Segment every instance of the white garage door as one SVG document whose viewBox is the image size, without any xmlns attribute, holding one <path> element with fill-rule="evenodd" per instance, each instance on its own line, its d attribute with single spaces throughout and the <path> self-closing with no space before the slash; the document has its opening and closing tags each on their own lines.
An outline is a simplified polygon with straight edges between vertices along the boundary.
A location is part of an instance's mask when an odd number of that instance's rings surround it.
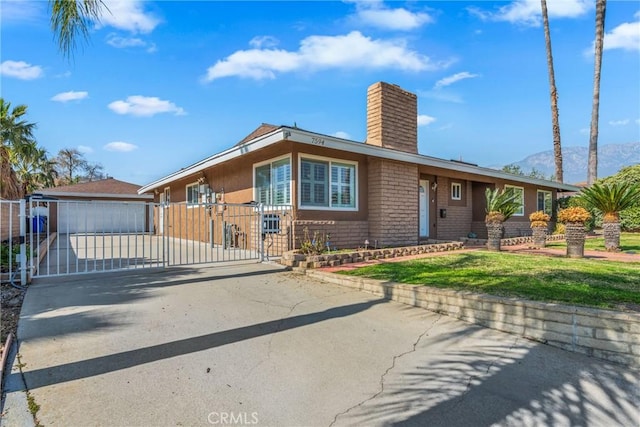
<svg viewBox="0 0 640 427">
<path fill-rule="evenodd" d="M 58 203 L 58 220 L 57 229 L 59 233 L 105 232 L 109 233 L 122 232 L 144 232 L 146 227 L 145 204 L 137 202 L 63 202 Z"/>
</svg>

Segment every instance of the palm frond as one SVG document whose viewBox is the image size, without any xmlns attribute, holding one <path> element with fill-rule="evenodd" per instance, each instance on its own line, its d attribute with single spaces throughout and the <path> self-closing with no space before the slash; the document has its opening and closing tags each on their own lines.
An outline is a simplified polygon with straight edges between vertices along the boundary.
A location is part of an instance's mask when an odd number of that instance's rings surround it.
<svg viewBox="0 0 640 427">
<path fill-rule="evenodd" d="M 580 198 L 586 202 L 590 206 L 600 211 L 605 215 L 616 215 L 621 211 L 634 206 L 640 204 L 640 186 L 636 184 L 619 182 L 621 183 L 594 183 L 592 186 L 585 188 L 581 191 Z"/>
<path fill-rule="evenodd" d="M 103 8 L 108 10 L 102 0 L 50 0 L 51 14 L 51 27 L 60 49 L 64 56 L 71 56 L 77 45 L 77 38 L 81 37 L 86 40 L 89 36 L 89 32 L 91 23 L 99 20 L 102 14 Z"/>
<path fill-rule="evenodd" d="M 486 206 L 486 213 L 488 214 L 494 212 L 502 214 L 505 221 L 515 214 L 519 210 L 521 206 L 518 195 L 509 191 L 488 188 L 485 190 Z"/>
</svg>

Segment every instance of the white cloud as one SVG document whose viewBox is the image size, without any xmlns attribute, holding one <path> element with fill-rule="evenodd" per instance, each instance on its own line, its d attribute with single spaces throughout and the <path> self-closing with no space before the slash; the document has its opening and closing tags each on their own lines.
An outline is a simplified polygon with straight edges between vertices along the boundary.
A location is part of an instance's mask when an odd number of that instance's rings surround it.
<svg viewBox="0 0 640 427">
<path fill-rule="evenodd" d="M 272 36 L 256 36 L 251 39 L 249 43 L 250 46 L 257 49 L 264 48 L 271 48 L 276 46 L 279 44 L 279 40 Z"/>
<path fill-rule="evenodd" d="M 237 51 L 209 68 L 203 80 L 210 81 L 220 78 L 234 76 L 257 79 L 274 79 L 277 73 L 282 73 L 302 70 L 309 71 L 332 68 L 353 69 L 397 69 L 405 71 L 423 71 L 441 69 L 449 65 L 451 61 L 434 62 L 428 57 L 406 47 L 406 41 L 402 39 L 384 40 L 377 40 L 364 36 L 357 30 L 348 34 L 336 36 L 310 36 L 302 40 L 298 51 L 288 51 L 280 49 L 253 49 Z"/>
<path fill-rule="evenodd" d="M 419 96 L 446 102 L 459 103 L 464 103 L 462 96 L 458 94 L 443 89 L 459 81 L 479 77 L 481 75 L 471 73 L 467 71 L 463 71 L 443 78 L 436 82 L 431 90 L 421 91 L 417 92 Z"/>
<path fill-rule="evenodd" d="M 422 114 L 417 116 L 417 125 L 420 126 L 426 126 L 436 121 L 436 118 L 426 115 Z"/>
<path fill-rule="evenodd" d="M 530 26 L 541 26 L 541 5 L 540 0 L 516 0 L 508 4 L 489 11 L 473 7 L 467 8 L 468 12 L 486 21 L 502 21 Z M 547 2 L 547 7 L 549 19 L 558 18 L 575 18 L 584 15 L 594 7 L 594 0 L 551 0 Z"/>
<path fill-rule="evenodd" d="M 448 76 L 437 81 L 433 88 L 437 90 L 450 85 L 458 81 L 466 79 L 478 77 L 480 75 L 470 73 L 465 71 Z"/>
<path fill-rule="evenodd" d="M 118 114 L 130 114 L 136 116 L 150 117 L 156 114 L 165 113 L 172 113 L 175 115 L 185 115 L 186 113 L 183 108 L 177 106 L 173 103 L 169 101 L 160 99 L 156 97 L 148 97 L 136 95 L 137 96 L 130 96 L 125 100 L 118 100 L 109 104 L 107 107 Z"/>
<path fill-rule="evenodd" d="M 418 91 L 419 96 L 440 101 L 456 103 L 464 103 L 464 101 L 459 94 L 449 92 L 441 90 L 428 90 L 424 91 Z"/>
<path fill-rule="evenodd" d="M 438 131 L 442 131 L 447 130 L 453 128 L 453 123 L 449 123 L 447 124 L 442 126 L 437 129 Z"/>
<path fill-rule="evenodd" d="M 36 65 L 32 65 L 23 61 L 18 61 L 6 60 L 0 64 L 0 74 L 10 77 L 13 77 L 24 80 L 30 80 L 42 77 L 44 74 L 42 67 Z"/>
<path fill-rule="evenodd" d="M 579 130 L 579 134 L 580 133 L 584 135 L 589 135 L 590 133 L 590 128 L 582 128 Z"/>
<path fill-rule="evenodd" d="M 637 120 L 636 118 L 635 123 L 640 125 L 640 118 L 638 119 Z"/>
<path fill-rule="evenodd" d="M 133 33 L 141 33 L 146 34 L 152 32 L 156 26 L 160 24 L 160 20 L 152 14 L 144 11 L 143 2 L 136 0 L 117 1 L 109 0 L 104 2 L 108 10 L 103 12 L 100 18 L 100 22 L 96 23 L 98 28 L 110 26 Z"/>
<path fill-rule="evenodd" d="M 403 8 L 390 9 L 385 6 L 382 1 L 356 1 L 356 12 L 352 19 L 360 24 L 366 25 L 389 30 L 399 30 L 406 31 L 418 28 L 425 24 L 434 22 L 433 18 L 428 14 L 423 12 L 412 12 Z"/>
<path fill-rule="evenodd" d="M 630 120 L 628 119 L 623 119 L 621 120 L 609 121 L 609 124 L 612 126 L 622 126 L 626 125 L 630 123 Z"/>
<path fill-rule="evenodd" d="M 152 42 L 148 42 L 138 37 L 122 37 L 113 33 L 108 35 L 106 39 L 106 43 L 116 48 L 146 48 L 147 53 L 152 53 L 157 51 L 156 45 Z"/>
<path fill-rule="evenodd" d="M 620 49 L 634 51 L 640 51 L 640 11 L 633 16 L 638 20 L 634 22 L 624 23 L 619 25 L 609 32 L 605 34 L 603 49 L 605 50 L 614 49 Z"/>
<path fill-rule="evenodd" d="M 130 143 L 118 141 L 115 142 L 111 142 L 105 145 L 103 148 L 108 151 L 117 152 L 130 152 L 137 149 L 139 147 L 135 145 Z"/>
<path fill-rule="evenodd" d="M 341 131 L 337 131 L 332 135 L 338 138 L 346 139 L 350 139 L 351 137 L 347 132 Z"/>
<path fill-rule="evenodd" d="M 67 91 L 69 92 L 64 92 L 57 94 L 51 98 L 52 101 L 65 102 L 84 99 L 88 97 L 88 92 L 84 91 Z"/>
<path fill-rule="evenodd" d="M 87 146 L 83 145 L 79 145 L 77 148 L 81 153 L 86 154 L 92 153 L 94 151 L 92 147 Z"/>
<path fill-rule="evenodd" d="M 142 47 L 146 46 L 146 42 L 139 38 L 133 37 L 124 37 L 118 36 L 114 34 L 110 34 L 107 38 L 106 43 L 114 47 L 119 48 L 138 47 Z"/>
</svg>

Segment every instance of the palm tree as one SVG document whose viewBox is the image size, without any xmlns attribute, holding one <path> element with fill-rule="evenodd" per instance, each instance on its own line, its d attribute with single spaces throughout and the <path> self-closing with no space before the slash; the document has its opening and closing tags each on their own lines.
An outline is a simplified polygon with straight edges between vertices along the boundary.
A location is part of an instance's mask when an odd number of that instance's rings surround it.
<svg viewBox="0 0 640 427">
<path fill-rule="evenodd" d="M 640 203 L 640 185 L 622 182 L 620 183 L 605 183 L 607 184 L 596 183 L 582 190 L 580 196 L 587 204 L 603 213 L 603 231 L 605 243 L 605 249 L 608 251 L 615 251 L 619 250 L 620 242 L 620 211 L 628 208 Z"/>
<path fill-rule="evenodd" d="M 21 190 L 21 186 L 20 181 L 13 168 L 12 162 L 15 158 L 17 154 L 29 149 L 29 148 L 34 141 L 33 134 L 36 124 L 27 122 L 23 117 L 27 112 L 27 105 L 21 105 L 11 108 L 11 104 L 0 97 L 0 137 L 1 141 L 0 162 L 0 173 L 2 179 L 0 189 L 0 196 L 9 199 L 14 199 L 21 198 L 24 194 Z"/>
<path fill-rule="evenodd" d="M 51 11 L 51 26 L 60 49 L 64 56 L 70 57 L 76 47 L 77 36 L 81 36 L 86 40 L 89 36 L 90 25 L 92 21 L 98 21 L 102 13 L 103 9 L 108 11 L 108 9 L 102 0 L 49 0 Z"/>
<path fill-rule="evenodd" d="M 600 85 L 602 58 L 604 35 L 604 30 L 606 6 L 606 0 L 597 0 L 596 7 L 596 31 L 594 48 L 595 52 L 594 79 L 594 85 L 590 134 L 588 164 L 588 169 L 587 184 L 590 185 L 594 183 L 597 178 L 597 151 L 598 131 L 599 109 Z"/>
<path fill-rule="evenodd" d="M 546 46 L 548 72 L 549 77 L 551 104 L 552 125 L 553 137 L 555 168 L 555 178 L 557 182 L 563 183 L 563 166 L 559 120 L 558 101 L 554 70 L 552 50 L 547 8 L 546 0 L 541 0 L 542 14 Z"/>
<path fill-rule="evenodd" d="M 21 192 L 26 195 L 38 189 L 54 186 L 57 174 L 55 170 L 55 161 L 49 159 L 46 150 L 37 146 L 34 140 L 31 144 L 25 144 L 21 152 L 12 159 L 12 164 L 17 175 L 21 183 Z"/>
<path fill-rule="evenodd" d="M 487 249 L 498 251 L 500 250 L 500 241 L 502 237 L 504 229 L 503 223 L 516 213 L 520 208 L 519 196 L 509 191 L 488 188 L 485 190 L 486 210 L 485 222 L 488 232 Z"/>
</svg>

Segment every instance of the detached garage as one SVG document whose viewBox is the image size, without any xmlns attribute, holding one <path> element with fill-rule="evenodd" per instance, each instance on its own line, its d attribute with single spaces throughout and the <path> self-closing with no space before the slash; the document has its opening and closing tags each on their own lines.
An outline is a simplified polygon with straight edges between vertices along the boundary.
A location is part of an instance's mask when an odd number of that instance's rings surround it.
<svg viewBox="0 0 640 427">
<path fill-rule="evenodd" d="M 51 231 L 55 231 L 63 234 L 78 233 L 125 233 L 149 231 L 149 224 L 153 224 L 153 209 L 145 204 L 152 201 L 153 195 L 137 195 L 140 186 L 111 178 L 101 180 L 45 189 L 32 196 L 35 208 L 41 215 L 46 215 L 47 228 Z M 48 199 L 39 201 L 38 196 Z"/>
</svg>

